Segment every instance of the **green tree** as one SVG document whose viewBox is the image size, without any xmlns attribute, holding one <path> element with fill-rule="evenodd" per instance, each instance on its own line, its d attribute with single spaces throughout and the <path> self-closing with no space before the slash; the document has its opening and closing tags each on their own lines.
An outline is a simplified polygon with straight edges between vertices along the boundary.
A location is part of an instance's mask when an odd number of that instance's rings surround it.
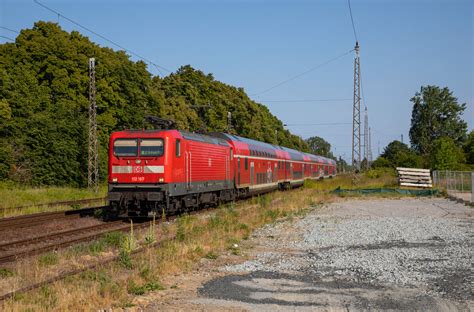
<svg viewBox="0 0 474 312">
<path fill-rule="evenodd" d="M 322 138 L 317 136 L 314 136 L 307 139 L 306 138 L 306 143 L 309 147 L 311 153 L 322 156 L 326 157 L 330 157 L 333 158 L 333 156 L 330 150 L 331 150 L 331 146 L 329 142 L 328 142 Z"/>
<path fill-rule="evenodd" d="M 436 140 L 433 145 L 433 150 L 431 156 L 431 168 L 439 170 L 449 170 L 458 169 L 459 165 L 464 162 L 464 156 L 461 150 L 451 138 L 443 137 Z"/>
<path fill-rule="evenodd" d="M 386 147 L 381 155 L 384 160 L 381 160 L 377 165 L 383 165 L 385 160 L 388 161 L 392 167 L 419 167 L 423 166 L 423 162 L 421 157 L 419 156 L 405 144 L 399 141 L 395 140 L 390 143 Z"/>
<path fill-rule="evenodd" d="M 100 177 L 105 180 L 107 173 L 107 162 L 108 142 L 111 132 L 126 128 L 142 128 L 144 116 L 154 115 L 175 120 L 179 129 L 194 131 L 202 129 L 209 132 L 224 131 L 227 127 L 227 112 L 232 112 L 232 133 L 266 142 L 309 151 L 307 144 L 284 128 L 283 123 L 264 106 L 250 99 L 242 88 L 237 88 L 215 80 L 212 74 L 206 74 L 187 65 L 165 77 L 152 76 L 148 71 L 145 63 L 141 61 L 135 62 L 123 51 L 117 51 L 99 46 L 78 32 L 66 32 L 54 23 L 38 21 L 32 29 L 23 29 L 13 43 L 0 44 L 0 179 L 10 179 L 34 185 L 51 184 L 85 185 L 87 181 L 88 75 L 88 59 L 94 56 L 96 60 L 97 114 L 99 143 L 99 159 Z"/>
<path fill-rule="evenodd" d="M 434 141 L 442 137 L 450 137 L 457 145 L 462 145 L 465 139 L 467 130 L 467 124 L 461 117 L 466 107 L 465 103 L 459 105 L 458 100 L 448 88 L 442 88 L 435 86 L 422 86 L 420 92 L 417 92 L 411 100 L 413 104 L 410 133 L 409 131 L 411 143 L 415 151 L 423 155 L 429 155 L 432 150 Z"/>
<path fill-rule="evenodd" d="M 464 151 L 466 155 L 466 157 L 467 163 L 472 164 L 474 164 L 474 130 L 472 130 L 469 134 L 467 138 L 466 142 L 464 146 Z"/>
<path fill-rule="evenodd" d="M 390 161 L 384 157 L 383 156 L 379 156 L 376 160 L 372 162 L 372 167 L 375 168 L 383 168 L 390 167 L 392 166 Z"/>
</svg>

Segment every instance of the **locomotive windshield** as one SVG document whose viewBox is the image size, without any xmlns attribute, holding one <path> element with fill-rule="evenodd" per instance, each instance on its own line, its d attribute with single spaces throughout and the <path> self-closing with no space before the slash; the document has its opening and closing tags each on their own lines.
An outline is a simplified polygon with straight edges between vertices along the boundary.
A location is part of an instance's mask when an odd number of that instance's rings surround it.
<svg viewBox="0 0 474 312">
<path fill-rule="evenodd" d="M 153 157 L 162 156 L 164 152 L 164 143 L 162 139 L 141 139 L 140 142 L 140 156 L 151 156 Z"/>
<path fill-rule="evenodd" d="M 137 156 L 138 152 L 138 140 L 136 139 L 118 139 L 114 141 L 114 155 L 119 156 L 126 157 L 133 156 Z"/>
</svg>

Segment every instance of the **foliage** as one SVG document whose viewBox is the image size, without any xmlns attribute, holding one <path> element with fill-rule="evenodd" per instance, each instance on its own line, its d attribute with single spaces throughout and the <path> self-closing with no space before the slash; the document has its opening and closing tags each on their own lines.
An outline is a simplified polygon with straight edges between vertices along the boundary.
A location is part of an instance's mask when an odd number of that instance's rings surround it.
<svg viewBox="0 0 474 312">
<path fill-rule="evenodd" d="M 374 168 L 378 168 L 391 167 L 391 164 L 389 160 L 382 156 L 379 156 L 376 160 L 372 162 L 372 167 Z"/>
<path fill-rule="evenodd" d="M 464 156 L 461 150 L 455 143 L 453 139 L 445 137 L 443 137 L 436 140 L 433 145 L 433 151 L 431 157 L 431 168 L 439 170 L 448 170 L 459 169 L 460 163 L 464 162 Z"/>
<path fill-rule="evenodd" d="M 390 166 L 395 167 L 410 167 L 415 168 L 423 166 L 423 162 L 421 157 L 419 156 L 405 144 L 399 141 L 395 140 L 390 143 L 386 147 L 381 155 L 383 159 L 378 161 L 374 166 L 379 167 L 385 166 L 388 162 Z"/>
<path fill-rule="evenodd" d="M 452 138 L 455 144 L 459 146 L 464 142 L 467 130 L 467 123 L 460 118 L 466 107 L 465 103 L 459 104 L 457 99 L 447 87 L 442 88 L 435 86 L 422 86 L 420 92 L 417 92 L 411 100 L 413 104 L 411 124 L 410 132 L 409 132 L 411 143 L 415 151 L 423 155 L 429 155 L 433 147 L 433 142 L 442 137 L 447 137 Z"/>
<path fill-rule="evenodd" d="M 306 138 L 306 143 L 307 143 L 311 152 L 311 153 L 322 156 L 331 158 L 335 158 L 331 151 L 331 144 L 322 138 L 317 136 L 315 136 L 307 139 Z"/>
<path fill-rule="evenodd" d="M 466 160 L 468 164 L 474 164 L 474 130 L 472 130 L 468 135 L 466 142 L 464 146 L 464 151 L 466 155 Z"/>
<path fill-rule="evenodd" d="M 100 177 L 105 180 L 107 173 L 107 142 L 112 131 L 124 128 L 142 128 L 144 116 L 153 115 L 174 119 L 181 130 L 224 131 L 227 126 L 227 112 L 232 112 L 232 132 L 250 138 L 293 148 L 309 151 L 307 144 L 284 128 L 282 122 L 269 112 L 267 107 L 251 100 L 242 88 L 233 87 L 215 80 L 212 74 L 206 74 L 187 65 L 166 77 L 152 77 L 143 61 L 133 62 L 124 51 L 115 51 L 95 44 L 75 30 L 69 34 L 54 23 L 39 21 L 30 29 L 23 29 L 14 42 L 0 45 L 0 180 L 10 180 L 33 185 L 60 185 L 83 186 L 87 183 L 88 58 L 96 57 L 96 82 L 97 92 Z"/>
</svg>

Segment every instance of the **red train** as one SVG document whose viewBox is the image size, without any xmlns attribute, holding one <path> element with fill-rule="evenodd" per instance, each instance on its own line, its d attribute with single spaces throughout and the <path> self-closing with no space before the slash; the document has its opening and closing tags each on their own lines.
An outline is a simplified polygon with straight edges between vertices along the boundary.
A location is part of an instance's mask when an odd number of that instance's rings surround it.
<svg viewBox="0 0 474 312">
<path fill-rule="evenodd" d="M 206 135 L 175 130 L 131 130 L 111 133 L 109 149 L 109 213 L 113 215 L 147 215 L 151 212 L 161 214 L 164 210 L 167 214 L 245 197 L 278 189 L 285 189 L 302 185 L 305 179 L 316 179 L 336 176 L 336 165 L 334 160 L 225 133 L 214 133 Z"/>
</svg>

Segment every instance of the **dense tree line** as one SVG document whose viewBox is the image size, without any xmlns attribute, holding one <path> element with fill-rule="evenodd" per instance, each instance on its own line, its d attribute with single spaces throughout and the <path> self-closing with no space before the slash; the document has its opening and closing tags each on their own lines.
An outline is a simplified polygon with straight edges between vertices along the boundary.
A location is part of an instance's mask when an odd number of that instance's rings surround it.
<svg viewBox="0 0 474 312">
<path fill-rule="evenodd" d="M 106 178 L 108 140 L 110 133 L 115 130 L 125 128 L 142 128 L 145 115 L 154 115 L 175 120 L 180 129 L 195 131 L 224 131 L 227 127 L 227 111 L 232 113 L 232 133 L 267 142 L 309 151 L 307 144 L 298 137 L 285 130 L 281 121 L 264 106 L 251 100 L 242 88 L 236 88 L 215 80 L 213 76 L 186 66 L 165 77 L 152 76 L 148 71 L 145 62 L 133 62 L 125 52 L 98 46 L 76 31 L 69 33 L 61 29 L 57 24 L 46 22 L 37 22 L 32 29 L 23 29 L 14 42 L 0 45 L 0 180 L 11 180 L 34 185 L 49 184 L 85 185 L 87 172 L 88 80 L 88 58 L 96 57 L 96 76 L 101 177 Z"/>
<path fill-rule="evenodd" d="M 435 86 L 423 86 L 411 100 L 413 104 L 410 134 L 411 147 L 399 141 L 394 141 L 388 144 L 378 159 L 373 162 L 374 167 L 420 167 L 442 170 L 448 169 L 453 170 L 474 170 L 474 131 L 467 132 L 467 123 L 461 118 L 467 105 L 463 103 L 459 104 L 458 100 L 448 88 L 442 88 Z"/>
</svg>

